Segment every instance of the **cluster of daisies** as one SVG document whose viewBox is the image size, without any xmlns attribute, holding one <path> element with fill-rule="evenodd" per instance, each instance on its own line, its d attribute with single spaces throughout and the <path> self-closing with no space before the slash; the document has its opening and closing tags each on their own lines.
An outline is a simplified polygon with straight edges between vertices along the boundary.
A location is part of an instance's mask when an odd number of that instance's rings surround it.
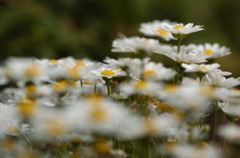
<svg viewBox="0 0 240 158">
<path fill-rule="evenodd" d="M 69 57 L 56 60 L 52 59 L 8 58 L 0 67 L 0 153 L 7 158 L 24 158 L 37 157 L 49 158 L 53 157 L 90 158 L 96 157 L 103 158 L 111 157 L 116 158 L 134 157 L 155 158 L 159 157 L 166 158 L 211 158 L 234 154 L 240 142 L 240 127 L 236 122 L 240 115 L 240 91 L 236 88 L 240 83 L 240 78 L 230 77 L 231 73 L 221 70 L 219 64 L 214 62 L 216 58 L 222 57 L 230 54 L 230 50 L 218 44 L 181 45 L 182 40 L 192 33 L 202 31 L 204 27 L 190 23 L 186 25 L 180 23 L 165 21 L 155 21 L 141 24 L 139 31 L 150 38 L 140 37 L 122 37 L 114 40 L 112 44 L 112 52 L 127 53 L 132 57 L 124 57 L 116 59 L 107 58 L 102 62 L 98 62 L 87 59 L 76 59 Z M 173 61 L 171 67 L 166 67 L 158 60 L 165 56 Z M 228 122 L 219 126 L 218 117 L 219 113 L 225 114 Z M 164 41 L 176 40 L 176 45 L 165 44 Z"/>
</svg>

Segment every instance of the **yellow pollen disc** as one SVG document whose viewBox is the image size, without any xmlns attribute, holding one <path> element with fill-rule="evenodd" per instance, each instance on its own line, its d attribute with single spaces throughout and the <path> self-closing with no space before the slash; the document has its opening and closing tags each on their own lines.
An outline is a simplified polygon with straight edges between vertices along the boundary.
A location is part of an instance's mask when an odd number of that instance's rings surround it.
<svg viewBox="0 0 240 158">
<path fill-rule="evenodd" d="M 205 66 L 203 66 L 200 68 L 204 71 L 207 71 L 209 69 Z"/>
<path fill-rule="evenodd" d="M 65 90 L 68 84 L 67 85 L 67 81 L 60 81 L 53 84 L 53 89 L 57 91 L 60 91 Z"/>
<path fill-rule="evenodd" d="M 4 150 L 9 151 L 13 149 L 16 145 L 17 144 L 14 140 L 10 139 L 4 139 L 1 144 L 1 146 Z"/>
<path fill-rule="evenodd" d="M 178 30 L 184 27 L 183 25 L 175 25 L 173 28 Z"/>
<path fill-rule="evenodd" d="M 73 69 L 78 69 L 76 68 L 82 67 L 86 65 L 85 62 L 84 62 L 80 60 L 78 61 L 76 61 L 75 66 L 74 64 Z"/>
<path fill-rule="evenodd" d="M 40 67 L 39 67 L 35 65 L 29 65 L 25 70 L 25 74 L 30 77 L 33 77 L 39 74 L 40 72 Z"/>
<path fill-rule="evenodd" d="M 206 49 L 205 51 L 204 49 L 204 54 L 206 55 L 210 55 L 214 52 L 210 49 Z"/>
<path fill-rule="evenodd" d="M 143 89 L 147 87 L 147 82 L 145 81 L 139 81 L 135 83 L 136 90 L 137 89 Z"/>
<path fill-rule="evenodd" d="M 175 85 L 167 85 L 166 87 L 165 85 L 165 90 L 169 92 L 175 92 L 177 90 L 177 86 Z"/>
<path fill-rule="evenodd" d="M 52 64 L 57 64 L 58 62 L 58 60 L 53 59 L 48 61 Z"/>
<path fill-rule="evenodd" d="M 108 76 L 108 77 L 116 75 L 115 74 L 115 72 L 111 70 L 107 69 L 106 69 L 100 73 L 102 76 Z"/>
<path fill-rule="evenodd" d="M 95 147 L 98 152 L 104 154 L 105 152 L 105 154 L 110 152 L 110 149 L 108 144 L 103 142 L 100 142 L 96 144 Z"/>
<path fill-rule="evenodd" d="M 144 76 L 152 76 L 157 73 L 153 70 L 145 70 L 143 73 Z"/>
<path fill-rule="evenodd" d="M 168 35 L 170 33 L 161 29 L 158 29 L 155 31 L 161 35 Z"/>
<path fill-rule="evenodd" d="M 47 133 L 54 136 L 64 134 L 66 132 L 63 122 L 59 121 L 61 120 L 55 119 L 49 119 L 51 120 L 47 120 L 45 130 Z"/>
<path fill-rule="evenodd" d="M 96 107 L 96 109 L 94 109 L 94 110 L 90 112 L 90 116 L 92 120 L 98 121 L 102 121 L 106 118 L 106 114 L 104 110 L 103 111 L 100 107 Z"/>
<path fill-rule="evenodd" d="M 7 131 L 12 134 L 15 134 L 19 133 L 20 130 L 15 126 L 11 126 L 7 128 Z"/>
<path fill-rule="evenodd" d="M 203 95 L 212 96 L 214 93 L 213 88 L 209 86 L 206 86 L 201 88 L 201 93 L 205 94 Z"/>
<path fill-rule="evenodd" d="M 35 111 L 36 106 L 34 100 L 33 100 L 29 98 L 25 98 L 17 104 L 19 109 L 20 114 L 24 116 L 27 116 L 28 117 L 33 115 Z"/>
<path fill-rule="evenodd" d="M 151 118 L 146 118 L 144 122 L 146 129 L 148 134 L 153 134 L 157 132 L 157 131 L 156 127 L 155 127 L 153 122 Z"/>
<path fill-rule="evenodd" d="M 31 94 L 35 93 L 37 89 L 36 85 L 33 84 L 33 85 L 26 86 L 25 88 L 25 92 L 29 94 Z"/>
<path fill-rule="evenodd" d="M 159 106 L 156 107 L 156 110 L 163 112 L 172 113 L 176 111 L 174 108 L 169 105 L 165 103 L 161 103 L 157 105 Z"/>
</svg>

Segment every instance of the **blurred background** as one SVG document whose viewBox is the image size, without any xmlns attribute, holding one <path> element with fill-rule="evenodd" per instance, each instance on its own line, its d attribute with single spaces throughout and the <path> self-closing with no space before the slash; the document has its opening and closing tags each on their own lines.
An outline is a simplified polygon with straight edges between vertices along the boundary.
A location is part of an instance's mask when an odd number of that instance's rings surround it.
<svg viewBox="0 0 240 158">
<path fill-rule="evenodd" d="M 112 57 L 116 57 L 116 53 L 111 53 L 111 43 L 121 33 L 128 37 L 137 35 L 142 36 L 138 31 L 140 23 L 149 21 L 166 19 L 183 23 L 193 23 L 197 25 L 204 25 L 205 30 L 191 35 L 187 39 L 183 41 L 183 44 L 196 43 L 196 44 L 213 43 L 217 42 L 230 48 L 233 54 L 218 60 L 222 65 L 222 69 L 228 71 L 232 71 L 235 76 L 240 76 L 240 71 L 238 68 L 240 64 L 238 60 L 240 56 L 240 0 L 172 0 L 0 0 L 0 60 L 3 60 L 10 56 L 22 56 L 42 58 L 58 58 L 70 56 L 77 58 L 88 57 L 97 60 L 102 60 L 107 56 Z"/>
</svg>

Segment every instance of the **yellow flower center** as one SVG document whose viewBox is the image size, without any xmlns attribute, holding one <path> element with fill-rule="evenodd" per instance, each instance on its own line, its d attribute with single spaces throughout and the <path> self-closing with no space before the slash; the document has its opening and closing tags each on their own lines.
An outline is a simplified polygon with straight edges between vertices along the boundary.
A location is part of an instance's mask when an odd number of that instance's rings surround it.
<svg viewBox="0 0 240 158">
<path fill-rule="evenodd" d="M 169 105 L 165 103 L 161 103 L 157 105 L 159 106 L 156 107 L 156 110 L 163 112 L 172 113 L 176 111 L 174 108 Z"/>
<path fill-rule="evenodd" d="M 48 61 L 52 64 L 57 64 L 58 62 L 58 60 L 52 59 Z"/>
<path fill-rule="evenodd" d="M 206 49 L 205 51 L 204 49 L 204 54 L 206 55 L 210 55 L 214 52 L 210 49 Z"/>
<path fill-rule="evenodd" d="M 116 73 L 114 71 L 107 69 L 106 69 L 100 73 L 102 76 L 109 76 L 107 77 L 114 76 Z"/>
<path fill-rule="evenodd" d="M 29 65 L 25 70 L 25 74 L 30 77 L 33 77 L 39 74 L 40 72 L 40 67 L 35 65 Z"/>
<path fill-rule="evenodd" d="M 198 70 L 207 71 L 209 69 L 205 66 L 196 66 L 197 71 Z"/>
<path fill-rule="evenodd" d="M 106 113 L 102 108 L 101 110 L 101 106 L 100 108 L 98 104 L 97 106 L 93 108 L 96 108 L 94 109 L 90 112 L 90 116 L 92 120 L 97 121 L 102 121 L 106 119 Z"/>
<path fill-rule="evenodd" d="M 165 88 L 166 91 L 169 92 L 176 92 L 177 88 L 177 86 L 175 85 L 166 85 Z"/>
<path fill-rule="evenodd" d="M 27 94 L 31 94 L 35 93 L 37 89 L 36 85 L 32 84 L 33 85 L 29 85 L 25 87 L 25 91 Z"/>
<path fill-rule="evenodd" d="M 137 89 L 143 89 L 147 87 L 147 82 L 145 81 L 139 81 L 135 83 L 136 90 Z"/>
<path fill-rule="evenodd" d="M 157 130 L 152 119 L 150 118 L 145 118 L 144 122 L 147 132 L 147 134 L 153 134 L 157 132 Z"/>
<path fill-rule="evenodd" d="M 36 105 L 34 101 L 35 100 L 33 100 L 29 98 L 25 98 L 17 104 L 19 109 L 19 113 L 23 116 L 27 116 L 28 117 L 33 115 L 35 111 Z"/>
<path fill-rule="evenodd" d="M 152 76 L 157 73 L 153 70 L 145 70 L 143 74 L 145 76 Z"/>
<path fill-rule="evenodd" d="M 175 25 L 173 28 L 178 30 L 184 27 L 183 25 L 177 24 L 179 25 Z"/>
<path fill-rule="evenodd" d="M 104 154 L 111 152 L 110 151 L 109 145 L 107 143 L 103 142 L 99 142 L 97 143 L 96 143 L 95 147 L 97 151 L 98 152 Z"/>
<path fill-rule="evenodd" d="M 53 89 L 56 91 L 62 91 L 66 89 L 68 84 L 67 85 L 67 81 L 63 80 L 65 81 L 60 81 L 53 84 Z"/>
<path fill-rule="evenodd" d="M 15 126 L 11 126 L 7 128 L 7 131 L 12 134 L 15 134 L 19 133 L 20 130 Z"/>
<path fill-rule="evenodd" d="M 155 31 L 161 35 L 168 35 L 170 33 L 161 29 L 158 29 Z"/>
<path fill-rule="evenodd" d="M 52 118 L 54 119 L 51 119 L 47 120 L 45 130 L 46 133 L 51 135 L 54 136 L 64 134 L 66 131 L 66 129 L 62 121 L 58 119 Z"/>
</svg>

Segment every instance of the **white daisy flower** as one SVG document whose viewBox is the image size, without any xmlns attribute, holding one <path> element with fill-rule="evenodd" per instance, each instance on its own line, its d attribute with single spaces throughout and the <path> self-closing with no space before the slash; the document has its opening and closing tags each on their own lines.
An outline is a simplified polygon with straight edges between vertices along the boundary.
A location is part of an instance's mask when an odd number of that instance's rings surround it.
<svg viewBox="0 0 240 158">
<path fill-rule="evenodd" d="M 206 73 L 216 71 L 220 66 L 220 65 L 216 63 L 212 64 L 186 64 L 184 63 L 181 65 L 184 69 L 185 67 L 185 72 L 199 72 Z"/>
<path fill-rule="evenodd" d="M 133 80 L 127 83 L 122 83 L 119 87 L 121 92 L 131 95 L 129 94 L 150 94 L 154 95 L 156 91 L 159 91 L 161 89 L 162 85 L 158 83 L 152 81 L 142 80 Z"/>
<path fill-rule="evenodd" d="M 165 155 L 165 154 L 169 156 L 170 155 L 177 158 L 200 158 L 198 157 L 205 158 L 221 158 L 220 153 L 219 153 L 217 148 L 211 146 L 204 142 L 200 142 L 199 144 L 193 145 L 185 143 L 175 144 L 169 144 L 161 145 L 159 148 L 159 152 Z"/>
<path fill-rule="evenodd" d="M 225 139 L 231 142 L 239 144 L 240 142 L 240 126 L 232 124 L 228 124 L 228 125 L 221 126 L 218 131 L 219 135 L 223 137 Z"/>
<path fill-rule="evenodd" d="M 114 40 L 112 46 L 112 52 L 124 52 L 131 53 L 129 52 L 138 53 L 140 51 L 147 51 L 145 52 L 150 53 L 154 51 L 154 50 L 159 44 L 158 40 L 150 39 L 147 38 L 133 37 L 128 38 L 124 37 L 126 38 L 119 38 Z"/>
<path fill-rule="evenodd" d="M 95 74 L 97 76 L 102 78 L 106 78 L 110 79 L 114 77 L 125 76 L 126 74 L 125 72 L 120 69 L 115 69 L 103 67 L 100 68 L 95 70 L 92 70 L 91 73 Z"/>
<path fill-rule="evenodd" d="M 103 61 L 109 65 L 109 67 L 118 68 L 122 68 L 120 69 L 126 70 L 126 71 L 130 77 L 135 78 L 139 78 L 139 75 L 140 77 L 142 70 L 141 68 L 142 62 L 143 61 L 137 58 L 121 58 L 115 59 L 107 58 Z M 145 60 L 144 58 L 143 60 Z"/>
<path fill-rule="evenodd" d="M 206 55 L 208 59 L 215 58 L 217 58 L 225 56 L 231 54 L 230 49 L 224 46 L 221 46 L 217 43 L 211 44 L 207 43 L 203 45 L 198 45 L 197 47 L 202 53 Z"/>
<path fill-rule="evenodd" d="M 142 23 L 140 26 L 140 27 L 139 31 L 145 35 L 150 36 L 155 36 L 160 37 L 167 41 L 174 39 L 175 39 L 172 35 L 172 34 L 162 29 L 157 28 L 162 25 L 164 23 L 168 23 L 172 25 L 176 24 L 175 22 L 171 22 L 167 20 L 160 21 L 158 20 L 154 20 L 156 21 L 146 23 Z"/>
<path fill-rule="evenodd" d="M 143 76 L 145 79 L 160 80 L 167 80 L 175 76 L 176 74 L 176 73 L 173 69 L 169 68 L 165 68 L 162 63 L 159 63 L 149 62 L 145 64 L 144 65 L 143 72 Z"/>
<path fill-rule="evenodd" d="M 231 77 L 230 78 L 226 78 L 223 76 L 215 72 L 211 72 L 211 73 L 206 74 L 206 76 L 204 76 L 202 81 L 204 82 L 201 82 L 205 85 L 209 85 L 219 87 L 227 88 L 231 88 L 236 86 L 240 84 L 240 80 L 239 78 L 235 78 Z"/>
<path fill-rule="evenodd" d="M 27 79 L 31 79 L 37 81 L 45 80 L 47 78 L 46 75 L 46 69 L 42 66 L 34 63 L 34 60 L 29 58 L 10 58 L 5 62 L 5 66 L 3 70 L 4 72 L 3 71 L 4 76 L 13 80 L 18 80 L 16 81 Z"/>
<path fill-rule="evenodd" d="M 165 31 L 169 32 L 173 34 L 173 36 L 176 35 L 185 35 L 196 32 L 204 30 L 202 27 L 204 26 L 198 26 L 200 25 L 192 26 L 194 25 L 193 23 L 189 23 L 185 25 L 181 23 L 179 24 L 175 24 L 163 23 L 160 27 L 159 25 L 159 29 L 161 29 Z"/>
<path fill-rule="evenodd" d="M 224 101 L 225 102 L 218 102 L 218 105 L 225 114 L 230 115 L 236 117 L 240 117 L 240 104 L 232 103 Z"/>
<path fill-rule="evenodd" d="M 176 62 L 181 63 L 193 64 L 206 62 L 207 61 L 206 58 L 207 58 L 206 55 L 202 54 L 198 49 L 189 49 L 189 47 L 183 46 L 181 46 L 180 51 L 179 53 L 177 47 L 165 46 L 163 48 L 155 49 L 155 53 L 164 55 L 168 57 Z"/>
</svg>

